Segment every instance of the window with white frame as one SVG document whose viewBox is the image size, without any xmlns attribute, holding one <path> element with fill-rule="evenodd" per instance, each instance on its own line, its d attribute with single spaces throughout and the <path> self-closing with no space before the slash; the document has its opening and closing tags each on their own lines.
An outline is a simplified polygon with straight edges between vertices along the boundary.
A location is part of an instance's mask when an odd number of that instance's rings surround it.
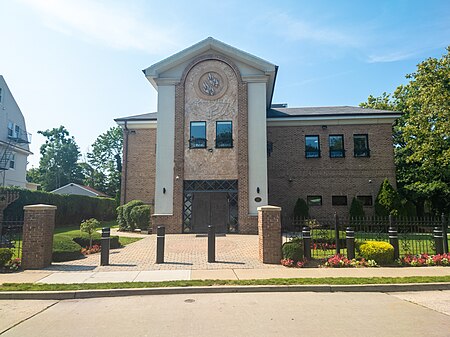
<svg viewBox="0 0 450 337">
<path fill-rule="evenodd" d="M 0 103 L 4 102 L 2 101 L 3 99 L 3 92 L 1 86 L 0 89 Z"/>
<path fill-rule="evenodd" d="M 9 168 L 11 169 L 15 169 L 15 153 L 12 153 L 10 159 L 9 164 Z"/>
<path fill-rule="evenodd" d="M 13 137 L 14 135 L 14 123 L 13 123 L 10 121 L 8 121 L 8 137 Z"/>
</svg>

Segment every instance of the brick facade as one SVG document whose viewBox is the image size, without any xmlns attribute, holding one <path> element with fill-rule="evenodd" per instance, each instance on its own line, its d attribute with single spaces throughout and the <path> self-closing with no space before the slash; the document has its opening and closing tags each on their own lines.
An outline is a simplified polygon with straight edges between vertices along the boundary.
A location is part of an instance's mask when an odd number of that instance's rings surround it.
<svg viewBox="0 0 450 337">
<path fill-rule="evenodd" d="M 258 224 L 259 246 L 259 258 L 261 262 L 271 264 L 279 264 L 282 257 L 282 253 L 281 248 L 282 244 L 281 227 L 281 208 L 273 206 L 263 206 L 258 208 Z"/>
<path fill-rule="evenodd" d="M 22 244 L 22 265 L 23 269 L 38 269 L 45 268 L 51 265 L 52 259 L 53 235 L 55 224 L 55 220 L 56 206 L 48 205 L 30 205 L 24 207 L 23 243 Z"/>
<path fill-rule="evenodd" d="M 154 204 L 155 189 L 156 151 L 156 128 L 150 129 L 134 129 L 130 128 L 124 131 L 123 164 L 122 168 L 121 205 L 135 199 L 139 199 L 149 204 Z"/>
<path fill-rule="evenodd" d="M 368 125 L 358 125 L 296 126 L 268 126 L 267 131 L 267 140 L 273 144 L 273 150 L 268 160 L 269 204 L 282 207 L 283 219 L 289 218 L 292 214 L 297 198 L 302 198 L 306 201 L 308 195 L 313 196 L 322 196 L 322 206 L 309 206 L 310 215 L 315 217 L 330 216 L 335 212 L 340 216 L 348 216 L 348 211 L 353 197 L 358 195 L 363 196 L 371 196 L 374 202 L 382 181 L 387 177 L 392 185 L 396 186 L 392 139 L 392 124 L 382 124 Z M 329 158 L 328 135 L 344 134 L 345 158 Z M 370 157 L 353 157 L 353 134 L 368 134 Z M 305 135 L 320 135 L 321 158 L 305 158 Z M 332 206 L 332 196 L 347 195 L 347 206 Z M 372 215 L 374 211 L 373 207 L 364 207 L 366 215 Z"/>
</svg>

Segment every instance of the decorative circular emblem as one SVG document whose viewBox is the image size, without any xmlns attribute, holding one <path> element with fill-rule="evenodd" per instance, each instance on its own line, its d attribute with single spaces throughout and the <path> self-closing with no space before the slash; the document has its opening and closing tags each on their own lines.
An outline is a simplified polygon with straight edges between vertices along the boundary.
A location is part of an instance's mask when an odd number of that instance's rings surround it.
<svg viewBox="0 0 450 337">
<path fill-rule="evenodd" d="M 228 86 L 228 82 L 225 74 L 221 74 L 218 70 L 214 69 L 214 71 L 209 71 L 204 73 L 199 77 L 196 88 L 197 93 L 201 98 L 209 100 L 214 100 L 218 99 L 224 95 L 226 91 Z"/>
</svg>

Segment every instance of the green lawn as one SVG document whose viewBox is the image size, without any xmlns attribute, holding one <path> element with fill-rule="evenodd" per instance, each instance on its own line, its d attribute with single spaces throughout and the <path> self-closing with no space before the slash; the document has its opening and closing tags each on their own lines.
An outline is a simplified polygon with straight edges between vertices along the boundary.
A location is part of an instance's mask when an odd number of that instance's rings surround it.
<svg viewBox="0 0 450 337">
<path fill-rule="evenodd" d="M 399 284 L 422 283 L 433 283 L 450 282 L 450 276 L 437 276 L 425 277 L 419 276 L 417 277 L 382 277 L 360 278 L 349 277 L 307 278 L 268 279 L 250 280 L 196 280 L 176 281 L 154 282 L 124 282 L 120 283 L 76 284 L 47 284 L 25 283 L 5 283 L 0 286 L 0 291 L 58 291 L 81 290 L 106 289 L 146 288 L 169 287 L 215 286 L 245 286 L 268 285 L 347 285 L 370 284 Z"/>
</svg>

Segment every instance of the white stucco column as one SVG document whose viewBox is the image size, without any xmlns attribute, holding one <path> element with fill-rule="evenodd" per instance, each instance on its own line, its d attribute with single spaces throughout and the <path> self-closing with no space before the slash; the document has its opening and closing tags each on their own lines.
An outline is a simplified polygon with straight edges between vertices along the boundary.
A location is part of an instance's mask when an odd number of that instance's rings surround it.
<svg viewBox="0 0 450 337">
<path fill-rule="evenodd" d="M 154 213 L 160 215 L 169 215 L 173 214 L 173 181 L 174 157 L 175 99 L 175 85 L 158 85 L 157 136 L 156 163 L 155 196 L 155 208 Z"/>
<path fill-rule="evenodd" d="M 248 149 L 249 171 L 249 214 L 253 215 L 257 215 L 257 207 L 268 205 L 267 170 L 267 153 L 266 120 L 266 78 L 261 81 L 248 83 Z M 258 197 L 262 199 L 259 203 L 254 200 Z M 256 191 L 259 187 L 259 193 Z"/>
</svg>

